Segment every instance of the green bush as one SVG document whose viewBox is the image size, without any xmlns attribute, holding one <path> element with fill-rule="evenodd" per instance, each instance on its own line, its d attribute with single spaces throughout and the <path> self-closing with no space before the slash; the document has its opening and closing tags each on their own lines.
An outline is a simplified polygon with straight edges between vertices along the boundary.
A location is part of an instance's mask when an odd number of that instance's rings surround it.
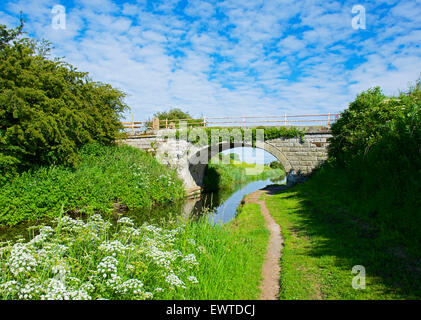
<svg viewBox="0 0 421 320">
<path fill-rule="evenodd" d="M 89 213 L 95 211 L 106 213 L 112 211 L 114 203 L 118 202 L 131 208 L 150 208 L 157 204 L 174 201 L 185 196 L 182 181 L 178 179 L 175 172 L 158 163 L 153 157 L 140 150 L 127 146 L 102 146 L 98 144 L 88 144 L 81 149 L 81 162 L 74 168 L 58 166 L 43 167 L 25 172 L 6 183 L 0 189 L 0 225 L 14 225 L 22 221 L 49 218 L 55 216 L 63 204 L 66 212 L 74 212 Z"/>
<path fill-rule="evenodd" d="M 280 169 L 284 171 L 285 171 L 283 165 L 282 166 L 281 162 L 277 161 L 272 161 L 269 165 L 270 168 L 275 169 Z"/>
<path fill-rule="evenodd" d="M 333 137 L 330 139 L 329 152 L 330 158 L 336 160 L 343 165 L 355 157 L 365 156 L 369 153 L 379 153 L 395 151 L 409 158 L 411 163 L 420 158 L 421 128 L 420 81 L 406 93 L 402 93 L 398 98 L 387 98 L 378 87 L 364 92 L 357 96 L 356 100 L 350 104 L 349 108 L 342 113 L 340 118 L 331 127 Z"/>
<path fill-rule="evenodd" d="M 79 160 L 78 149 L 87 143 L 95 141 L 109 145 L 118 135 L 121 128 L 120 117 L 127 107 L 123 102 L 124 93 L 108 85 L 92 81 L 87 73 L 79 72 L 72 66 L 60 60 L 49 60 L 46 55 L 50 48 L 45 42 L 38 42 L 22 37 L 22 26 L 16 29 L 7 29 L 5 25 L 0 25 L 0 178 L 3 182 L 18 172 L 39 166 L 56 164 L 75 165 Z"/>
<path fill-rule="evenodd" d="M 421 86 L 419 80 L 416 85 L 395 98 L 386 98 L 381 92 L 379 88 L 372 89 L 362 93 L 350 105 L 349 109 L 343 112 L 341 117 L 332 127 L 333 136 L 329 148 L 329 162 L 313 178 L 321 183 L 326 181 L 320 189 L 335 194 L 336 198 L 341 200 L 343 204 L 351 208 L 355 216 L 375 226 L 379 237 L 394 238 L 401 242 L 421 244 L 421 105 Z"/>
</svg>

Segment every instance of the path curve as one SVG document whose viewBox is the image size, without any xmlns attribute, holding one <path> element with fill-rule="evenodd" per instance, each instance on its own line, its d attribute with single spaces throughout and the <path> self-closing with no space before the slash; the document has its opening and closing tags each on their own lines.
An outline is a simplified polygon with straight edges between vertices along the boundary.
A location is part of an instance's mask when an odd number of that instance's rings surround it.
<svg viewBox="0 0 421 320">
<path fill-rule="evenodd" d="M 277 300 L 279 297 L 280 285 L 279 287 L 280 271 L 280 261 L 282 253 L 283 241 L 280 227 L 271 216 L 264 200 L 259 200 L 260 197 L 268 191 L 266 190 L 259 190 L 246 196 L 245 201 L 247 203 L 255 203 L 260 205 L 261 212 L 265 219 L 267 228 L 270 232 L 270 237 L 264 263 L 262 270 L 262 274 L 263 280 L 260 287 L 261 291 L 260 300 Z"/>
</svg>

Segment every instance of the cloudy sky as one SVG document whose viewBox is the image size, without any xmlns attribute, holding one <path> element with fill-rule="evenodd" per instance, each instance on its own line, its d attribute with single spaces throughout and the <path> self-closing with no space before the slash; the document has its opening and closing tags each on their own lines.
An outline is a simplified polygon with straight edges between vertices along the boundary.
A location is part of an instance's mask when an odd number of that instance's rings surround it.
<svg viewBox="0 0 421 320">
<path fill-rule="evenodd" d="M 94 0 L 66 1 L 28 0 L 14 1 L 0 0 L 0 23 L 12 26 L 18 25 L 19 11 L 23 13 L 29 35 L 50 40 L 55 48 L 53 54 L 62 57 L 82 71 L 88 71 L 93 79 L 111 84 L 125 91 L 135 119 L 143 121 L 156 112 L 178 106 L 196 116 L 260 115 L 333 113 L 344 109 L 357 93 L 370 87 L 381 86 L 386 94 L 397 94 L 421 75 L 421 0 L 352 1 L 244 0 L 209 1 L 193 0 L 139 1 Z M 52 10 L 56 4 L 65 7 L 65 25 Z M 362 5 L 365 10 L 365 28 L 363 30 L 362 11 L 351 12 L 354 5 Z"/>
</svg>

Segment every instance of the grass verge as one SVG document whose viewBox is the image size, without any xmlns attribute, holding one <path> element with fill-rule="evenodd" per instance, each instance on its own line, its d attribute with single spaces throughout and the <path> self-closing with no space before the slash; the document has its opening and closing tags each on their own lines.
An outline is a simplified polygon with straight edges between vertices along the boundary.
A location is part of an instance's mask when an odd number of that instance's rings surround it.
<svg viewBox="0 0 421 320">
<path fill-rule="evenodd" d="M 195 239 L 197 243 L 206 248 L 206 253 L 197 259 L 200 266 L 197 275 L 200 285 L 193 290 L 185 298 L 190 299 L 258 299 L 260 292 L 261 272 L 270 233 L 265 226 L 265 221 L 260 211 L 260 206 L 256 204 L 246 204 L 239 209 L 237 217 L 225 226 L 212 226 L 206 222 L 192 223 L 188 231 L 191 238 Z"/>
<path fill-rule="evenodd" d="M 419 299 L 421 295 L 420 261 L 418 257 L 408 254 L 412 250 L 407 250 L 391 240 L 379 235 L 374 226 L 360 219 L 355 212 L 355 207 L 351 208 L 344 206 L 344 202 L 339 201 L 334 192 L 327 193 L 329 182 L 312 178 L 308 182 L 266 197 L 266 202 L 271 214 L 282 229 L 285 245 L 281 262 L 281 288 L 280 299 Z M 364 265 L 366 273 L 366 288 L 355 290 L 352 285 L 353 279 L 358 273 L 352 274 L 352 268 L 357 265 Z"/>
</svg>

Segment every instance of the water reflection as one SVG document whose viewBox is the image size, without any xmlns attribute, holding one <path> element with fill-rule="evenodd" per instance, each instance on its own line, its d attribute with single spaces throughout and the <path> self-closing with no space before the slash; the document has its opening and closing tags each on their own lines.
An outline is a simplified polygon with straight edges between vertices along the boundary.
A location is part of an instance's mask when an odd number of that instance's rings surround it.
<svg viewBox="0 0 421 320">
<path fill-rule="evenodd" d="M 189 216 L 193 218 L 202 216 L 206 213 L 209 221 L 213 223 L 221 223 L 223 224 L 228 222 L 236 216 L 238 206 L 241 204 L 241 201 L 245 195 L 249 194 L 272 184 L 282 184 L 286 182 L 286 178 L 282 177 L 281 179 L 271 179 L 255 181 L 249 183 L 245 185 L 239 185 L 235 190 L 230 192 L 224 191 L 215 192 L 202 195 L 202 198 L 198 200 L 190 200 L 185 203 L 184 210 L 184 215 Z"/>
</svg>

